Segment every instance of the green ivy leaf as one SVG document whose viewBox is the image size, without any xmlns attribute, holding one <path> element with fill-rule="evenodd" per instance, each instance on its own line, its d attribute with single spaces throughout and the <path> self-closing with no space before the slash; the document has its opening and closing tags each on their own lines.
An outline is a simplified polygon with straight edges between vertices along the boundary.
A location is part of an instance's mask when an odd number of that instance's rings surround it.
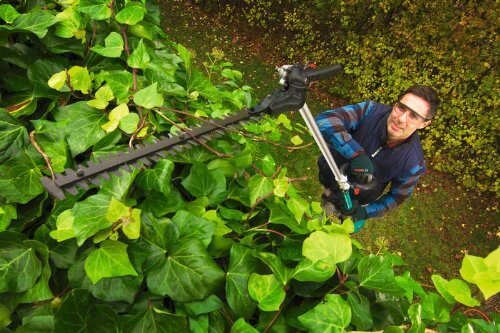
<svg viewBox="0 0 500 333">
<path fill-rule="evenodd" d="M 117 241 L 105 240 L 101 243 L 99 248 L 94 250 L 90 253 L 85 261 L 85 272 L 92 282 L 94 284 L 104 278 L 124 276 L 128 275 L 137 276 L 137 274 L 130 262 L 128 255 L 126 251 L 127 245 Z"/>
<path fill-rule="evenodd" d="M 322 261 L 326 263 L 330 266 L 334 266 L 338 263 L 345 261 L 352 255 L 352 244 L 350 239 L 348 236 L 340 234 L 329 234 L 322 231 L 316 231 L 311 233 L 309 237 L 305 239 L 303 243 L 302 254 L 308 259 L 315 263 L 315 262 Z"/>
<path fill-rule="evenodd" d="M 75 289 L 70 291 L 68 295 L 61 305 L 55 315 L 54 328 L 54 333 L 81 332 L 81 333 L 104 332 L 120 332 L 122 326 L 120 317 L 110 306 L 102 304 L 93 304 L 91 297 L 87 290 Z"/>
<path fill-rule="evenodd" d="M 37 120 L 33 120 L 32 123 L 34 125 L 36 133 L 36 140 L 38 144 L 43 150 L 46 155 L 50 158 L 51 165 L 54 172 L 63 172 L 65 169 L 70 157 L 65 135 L 66 123 L 64 122 L 55 122 L 39 119 Z"/>
<path fill-rule="evenodd" d="M 424 333 L 425 331 L 425 323 L 422 322 L 422 305 L 417 303 L 418 304 L 414 304 L 409 308 L 408 313 L 409 314 L 412 325 L 408 332 L 409 333 Z"/>
<path fill-rule="evenodd" d="M 73 229 L 73 225 L 74 217 L 71 210 L 66 210 L 60 214 L 57 218 L 56 225 L 57 229 L 50 232 L 50 236 L 59 242 L 76 237 Z"/>
<path fill-rule="evenodd" d="M 133 74 L 125 70 L 121 71 L 115 70 L 117 71 L 104 72 L 98 76 L 99 79 L 106 82 L 112 91 L 113 94 L 116 98 L 118 104 L 127 103 L 129 102 L 129 91 L 133 85 Z"/>
<path fill-rule="evenodd" d="M 167 295 L 175 301 L 182 302 L 187 302 L 201 300 L 211 294 L 219 287 L 222 282 L 224 277 L 224 273 L 218 265 L 209 257 L 203 244 L 200 240 L 193 238 L 184 238 L 182 242 L 176 242 L 173 246 L 168 256 L 163 258 L 160 263 L 153 268 L 147 276 L 147 284 L 150 291 L 155 294 L 160 295 Z"/>
<path fill-rule="evenodd" d="M 105 114 L 98 110 L 88 106 L 86 102 L 81 101 L 62 107 L 57 108 L 53 113 L 55 118 L 58 122 L 66 122 L 66 127 L 65 129 L 66 137 L 73 157 L 85 151 L 100 140 L 106 134 L 100 127 L 106 122 L 106 118 Z"/>
<path fill-rule="evenodd" d="M 45 191 L 40 179 L 42 175 L 39 169 L 24 151 L 14 151 L 12 157 L 0 164 L 0 198 L 6 200 L 6 203 L 27 203 Z"/>
<path fill-rule="evenodd" d="M 79 246 L 83 244 L 85 240 L 94 235 L 101 230 L 111 227 L 113 223 L 106 218 L 111 200 L 111 197 L 102 194 L 98 194 L 89 197 L 83 201 L 76 203 L 72 209 L 73 217 L 74 215 L 73 227 Z"/>
<path fill-rule="evenodd" d="M 252 254 L 252 250 L 238 243 L 233 243 L 230 253 L 230 258 L 229 267 L 226 276 L 226 284 L 225 289 L 227 296 L 227 302 L 232 311 L 234 311 L 237 316 L 247 319 L 251 318 L 256 307 L 256 303 L 251 298 L 248 291 L 248 281 L 250 276 L 256 268 L 256 260 Z"/>
<path fill-rule="evenodd" d="M 327 280 L 332 277 L 336 270 L 336 265 L 332 265 L 324 260 L 320 260 L 315 262 L 306 258 L 302 258 L 297 265 L 293 271 L 291 277 L 299 281 L 308 282 L 310 281 L 315 282 L 323 282 Z"/>
<path fill-rule="evenodd" d="M 254 205 L 257 200 L 271 193 L 274 190 L 273 181 L 271 178 L 265 177 L 258 175 L 254 175 L 249 179 L 248 183 L 248 187 L 250 198 L 250 205 Z"/>
<path fill-rule="evenodd" d="M 288 179 L 286 178 L 278 178 L 273 180 L 274 189 L 273 191 L 276 196 L 280 197 L 284 197 L 290 185 Z"/>
<path fill-rule="evenodd" d="M 286 295 L 284 287 L 276 278 L 273 274 L 267 275 L 263 275 L 252 273 L 248 281 L 248 291 L 251 298 L 257 302 L 260 309 L 264 311 L 275 311 L 279 310 L 281 304 L 284 300 Z"/>
<path fill-rule="evenodd" d="M 171 187 L 171 179 L 172 173 L 174 169 L 174 164 L 171 160 L 167 159 L 160 159 L 156 164 L 153 169 L 144 170 L 137 178 L 137 184 L 142 188 L 146 190 L 154 190 L 162 193 L 166 195 L 170 193 Z"/>
<path fill-rule="evenodd" d="M 259 331 L 254 328 L 249 324 L 246 322 L 244 318 L 240 318 L 236 321 L 235 321 L 231 329 L 231 333 L 258 333 Z"/>
<path fill-rule="evenodd" d="M 300 145 L 304 142 L 303 141 L 300 137 L 301 136 L 296 135 L 291 138 L 291 142 L 296 146 Z"/>
<path fill-rule="evenodd" d="M 179 237 L 186 238 L 198 239 L 204 244 L 205 248 L 209 245 L 215 232 L 216 226 L 216 222 L 200 217 L 198 217 L 186 211 L 181 210 L 176 213 L 172 220 L 176 225 L 179 231 Z"/>
<path fill-rule="evenodd" d="M 142 38 L 134 50 L 128 58 L 127 63 L 130 67 L 135 68 L 145 69 L 148 65 L 151 60 L 151 59 L 143 42 Z"/>
<path fill-rule="evenodd" d="M 397 285 L 392 268 L 392 259 L 388 257 L 370 255 L 361 259 L 358 265 L 358 267 L 360 286 L 397 296 L 400 296 L 404 294 L 403 290 Z"/>
<path fill-rule="evenodd" d="M 460 271 L 461 276 L 463 277 L 465 281 L 476 284 L 484 295 L 486 300 L 500 291 L 500 265 L 498 264 L 500 261 L 500 248 L 497 249 L 484 258 L 468 255 L 464 257 Z"/>
<path fill-rule="evenodd" d="M 115 19 L 120 23 L 130 25 L 134 25 L 138 23 L 143 20 L 146 10 L 143 5 L 135 2 L 129 2 L 126 7 L 116 14 Z"/>
<path fill-rule="evenodd" d="M 121 119 L 120 118 L 119 124 L 119 128 L 123 131 L 128 134 L 133 134 L 137 129 L 140 119 L 139 120 L 139 115 L 136 113 L 129 113 Z"/>
<path fill-rule="evenodd" d="M 189 176 L 182 181 L 182 185 L 189 191 L 189 193 L 198 198 L 205 196 L 209 201 L 209 205 L 215 205 L 223 201 L 227 197 L 226 184 L 226 180 L 222 170 L 209 170 L 205 164 L 195 162 L 191 168 Z"/>
<path fill-rule="evenodd" d="M 39 38 L 43 38 L 47 33 L 49 27 L 57 23 L 58 19 L 48 11 L 37 9 L 35 9 L 26 14 L 21 14 L 16 17 L 11 27 L 3 27 L 9 30 L 30 32 L 34 34 Z"/>
<path fill-rule="evenodd" d="M 124 324 L 124 332 L 137 333 L 142 333 L 146 332 L 151 333 L 169 333 L 188 332 L 188 327 L 187 322 L 184 317 L 172 314 L 168 312 L 159 310 L 154 307 L 147 307 L 147 309 L 139 312 L 129 319 Z"/>
<path fill-rule="evenodd" d="M 25 127 L 23 126 L 13 117 L 5 110 L 0 108 L 0 163 L 6 160 L 6 155 L 10 156 L 12 151 L 16 151 L 21 149 L 27 145 L 29 141 L 28 133 Z"/>
<path fill-rule="evenodd" d="M 423 289 L 421 285 L 411 277 L 409 272 L 405 272 L 402 276 L 396 276 L 395 279 L 397 283 L 401 288 L 405 290 L 405 295 L 409 302 L 411 303 L 413 300 L 413 294 L 415 293 L 421 297 L 425 297 L 426 293 Z"/>
<path fill-rule="evenodd" d="M 340 295 L 334 294 L 327 294 L 324 301 L 298 318 L 301 323 L 306 327 L 309 332 L 317 333 L 342 333 L 349 324 L 351 320 L 351 309 L 345 300 Z"/>
<path fill-rule="evenodd" d="M 16 219 L 17 217 L 17 211 L 15 206 L 9 205 L 3 205 L 1 206 L 0 207 L 0 232 L 5 230 L 9 227 L 11 220 Z"/>
<path fill-rule="evenodd" d="M 0 5 L 0 19 L 4 20 L 7 24 L 9 24 L 13 23 L 16 18 L 20 15 L 17 11 L 12 5 L 8 4 L 4 4 Z"/>
<path fill-rule="evenodd" d="M 177 44 L 177 50 L 179 54 L 179 55 L 183 62 L 186 70 L 188 73 L 191 69 L 191 54 L 187 48 L 180 44 Z"/>
<path fill-rule="evenodd" d="M 80 0 L 79 5 L 77 8 L 78 11 L 88 14 L 92 20 L 106 20 L 110 18 L 112 14 L 110 6 L 111 0 Z"/>
<path fill-rule="evenodd" d="M 278 281 L 284 285 L 288 284 L 291 274 L 291 269 L 285 266 L 279 257 L 272 253 L 268 252 L 256 252 L 253 254 L 269 267 L 274 274 Z"/>
<path fill-rule="evenodd" d="M 164 101 L 163 96 L 157 92 L 157 83 L 153 83 L 153 84 L 145 88 L 138 91 L 134 96 L 134 103 L 147 109 L 151 109 L 153 108 L 162 106 Z"/>
<path fill-rule="evenodd" d="M 64 91 L 66 92 L 70 90 L 69 87 L 68 88 L 66 84 L 67 78 L 67 74 L 66 70 L 59 72 L 52 75 L 48 81 L 48 86 L 58 91 Z"/>
<path fill-rule="evenodd" d="M 350 291 L 347 295 L 347 301 L 352 310 L 351 323 L 355 325 L 356 329 L 359 331 L 367 331 L 371 329 L 373 325 L 373 320 L 370 308 L 370 302 L 367 297 L 357 292 Z"/>
<path fill-rule="evenodd" d="M 62 38 L 71 38 L 75 37 L 78 39 L 85 39 L 85 31 L 84 29 L 87 23 L 87 20 L 83 18 L 81 14 L 73 7 L 69 7 L 58 13 L 55 17 L 58 19 L 58 23 L 56 24 L 55 35 Z"/>
<path fill-rule="evenodd" d="M 179 237 L 179 231 L 177 225 L 173 223 L 170 219 L 162 218 L 157 218 L 151 214 L 145 213 L 147 214 L 143 214 L 141 221 L 143 225 L 142 230 L 142 236 L 147 242 L 161 250 L 164 254 L 165 253 L 170 250 Z"/>
<path fill-rule="evenodd" d="M 0 293 L 9 292 L 17 293 L 26 291 L 34 287 L 37 280 L 42 273 L 42 263 L 37 257 L 35 249 L 25 244 L 22 235 L 9 231 L 0 232 Z"/>
<path fill-rule="evenodd" d="M 87 67 L 76 66 L 72 66 L 67 72 L 70 78 L 70 83 L 73 89 L 77 91 L 80 91 L 85 94 L 89 94 L 89 89 L 91 89 L 92 83 Z"/>
<path fill-rule="evenodd" d="M 437 294 L 433 293 L 429 293 L 422 301 L 422 318 L 442 323 L 446 323 L 450 321 L 450 313 L 452 305 L 448 304 L 442 297 Z"/>
<path fill-rule="evenodd" d="M 300 223 L 304 214 L 308 209 L 309 207 L 309 202 L 302 198 L 298 197 L 296 198 L 290 198 L 287 202 L 287 206 L 289 210 L 293 213 L 296 220 L 300 225 Z"/>
<path fill-rule="evenodd" d="M 105 46 L 97 45 L 91 48 L 91 50 L 105 57 L 116 58 L 120 57 L 122 52 L 124 48 L 124 44 L 122 36 L 116 32 L 112 32 L 104 39 Z"/>
<path fill-rule="evenodd" d="M 132 304 L 136 295 L 139 291 L 140 283 L 142 281 L 142 277 L 125 276 L 119 277 L 101 279 L 96 284 L 90 285 L 88 289 L 93 296 L 103 301 L 110 302 L 125 302 Z"/>
</svg>

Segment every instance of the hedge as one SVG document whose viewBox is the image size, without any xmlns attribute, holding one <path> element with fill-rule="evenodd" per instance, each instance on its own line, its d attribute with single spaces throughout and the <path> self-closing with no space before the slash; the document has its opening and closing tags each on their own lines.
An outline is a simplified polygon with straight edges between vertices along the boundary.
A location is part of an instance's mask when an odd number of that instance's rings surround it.
<svg viewBox="0 0 500 333">
<path fill-rule="evenodd" d="M 273 52 L 291 62 L 312 60 L 318 64 L 341 63 L 345 65 L 345 76 L 332 83 L 330 92 L 353 102 L 371 98 L 386 103 L 392 103 L 400 92 L 414 84 L 432 85 L 439 93 L 442 103 L 434 122 L 423 134 L 424 149 L 433 169 L 453 175 L 458 182 L 469 188 L 499 194 L 500 187 L 497 169 L 499 132 L 499 95 L 497 61 L 499 51 L 498 24 L 498 4 L 494 1 L 466 1 L 386 0 L 375 2 L 356 0 L 348 1 L 248 0 L 230 1 L 198 0 L 197 3 L 210 12 L 224 16 L 232 21 L 242 23 L 259 32 L 267 46 L 273 45 Z"/>
</svg>

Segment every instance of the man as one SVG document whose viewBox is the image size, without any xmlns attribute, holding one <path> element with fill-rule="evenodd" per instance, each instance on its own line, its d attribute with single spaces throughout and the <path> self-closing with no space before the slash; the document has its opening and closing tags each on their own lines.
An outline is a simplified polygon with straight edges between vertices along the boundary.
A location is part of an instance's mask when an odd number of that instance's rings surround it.
<svg viewBox="0 0 500 333">
<path fill-rule="evenodd" d="M 374 175 L 376 183 L 373 189 L 359 192 L 351 191 L 351 196 L 357 203 L 352 211 L 342 213 L 352 216 L 354 222 L 382 216 L 387 211 L 396 207 L 410 196 L 420 177 L 426 170 L 420 139 L 416 131 L 429 125 L 439 104 L 439 100 L 435 91 L 428 86 L 413 86 L 401 94 L 392 106 L 385 105 L 372 101 L 367 101 L 324 112 L 315 118 L 321 132 L 329 146 L 338 165 L 349 163 L 349 178 L 360 179 L 367 175 Z M 326 188 L 323 198 L 334 205 L 337 210 L 342 210 L 342 200 L 336 181 L 324 158 L 321 156 L 318 161 L 320 181 Z M 383 195 L 384 190 L 390 182 L 390 191 Z"/>
</svg>

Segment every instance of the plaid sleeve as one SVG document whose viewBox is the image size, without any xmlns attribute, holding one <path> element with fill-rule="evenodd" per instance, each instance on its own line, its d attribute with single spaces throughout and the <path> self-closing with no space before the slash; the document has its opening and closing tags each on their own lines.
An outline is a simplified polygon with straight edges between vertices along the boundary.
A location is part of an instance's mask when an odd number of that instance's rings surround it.
<svg viewBox="0 0 500 333">
<path fill-rule="evenodd" d="M 366 101 L 360 103 L 326 111 L 318 115 L 315 119 L 319 129 L 329 146 L 339 152 L 345 159 L 350 159 L 363 148 L 350 136 L 349 132 L 358 128 L 361 121 L 375 109 L 375 103 L 371 101 Z"/>
<path fill-rule="evenodd" d="M 367 211 L 368 218 L 379 217 L 383 215 L 388 211 L 402 204 L 412 193 L 420 177 L 426 170 L 424 161 L 423 161 L 391 182 L 391 187 L 389 192 L 374 202 L 369 204 L 365 207 Z"/>
</svg>

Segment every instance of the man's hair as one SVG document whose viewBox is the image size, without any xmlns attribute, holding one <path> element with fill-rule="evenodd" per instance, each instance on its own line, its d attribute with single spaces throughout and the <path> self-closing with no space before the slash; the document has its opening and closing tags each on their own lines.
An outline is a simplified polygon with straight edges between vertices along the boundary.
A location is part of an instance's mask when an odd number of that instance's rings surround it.
<svg viewBox="0 0 500 333">
<path fill-rule="evenodd" d="M 414 85 L 406 90 L 398 96 L 398 100 L 400 100 L 407 94 L 412 94 L 421 98 L 429 104 L 430 108 L 428 112 L 428 117 L 426 118 L 432 119 L 435 115 L 438 107 L 440 103 L 437 93 L 434 89 L 428 86 L 418 85 Z"/>
</svg>

